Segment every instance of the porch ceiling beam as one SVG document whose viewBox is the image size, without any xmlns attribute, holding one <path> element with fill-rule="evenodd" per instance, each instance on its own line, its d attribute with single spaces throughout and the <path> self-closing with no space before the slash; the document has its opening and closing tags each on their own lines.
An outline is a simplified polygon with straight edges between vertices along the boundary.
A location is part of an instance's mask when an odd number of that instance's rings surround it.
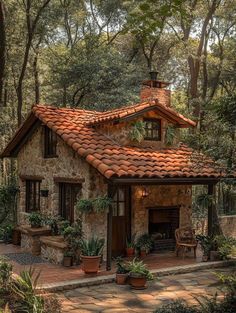
<svg viewBox="0 0 236 313">
<path fill-rule="evenodd" d="M 221 179 L 217 178 L 113 178 L 112 181 L 114 184 L 125 185 L 160 185 L 177 184 L 182 185 L 180 184 L 198 185 L 202 185 L 215 184 Z"/>
</svg>

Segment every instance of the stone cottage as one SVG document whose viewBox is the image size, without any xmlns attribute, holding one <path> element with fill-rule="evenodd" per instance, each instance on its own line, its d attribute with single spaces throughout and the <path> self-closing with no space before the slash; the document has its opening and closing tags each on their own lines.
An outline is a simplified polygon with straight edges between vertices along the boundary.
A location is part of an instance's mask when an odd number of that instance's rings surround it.
<svg viewBox="0 0 236 313">
<path fill-rule="evenodd" d="M 35 211 L 62 216 L 72 223 L 76 217 L 75 202 L 81 198 L 94 198 L 100 195 L 108 195 L 113 201 L 108 213 L 92 213 L 83 216 L 83 230 L 87 238 L 93 234 L 106 239 L 107 268 L 110 269 L 111 257 L 124 253 L 126 241 L 132 234 L 159 234 L 159 245 L 167 245 L 173 242 L 175 228 L 191 225 L 192 184 L 208 185 L 209 194 L 213 194 L 213 187 L 223 175 L 219 166 L 207 157 L 180 143 L 178 138 L 180 129 L 196 127 L 196 123 L 175 111 L 171 106 L 171 92 L 167 88 L 168 84 L 158 80 L 143 81 L 140 98 L 140 103 L 104 112 L 91 111 L 80 109 L 59 108 L 45 105 L 34 105 L 28 117 L 4 150 L 0 156 L 17 158 L 20 194 L 18 209 L 18 223 L 25 224 L 27 213 Z M 209 207 L 209 232 L 212 226 L 212 211 Z M 137 140 L 134 135 L 135 132 L 143 135 Z"/>
</svg>

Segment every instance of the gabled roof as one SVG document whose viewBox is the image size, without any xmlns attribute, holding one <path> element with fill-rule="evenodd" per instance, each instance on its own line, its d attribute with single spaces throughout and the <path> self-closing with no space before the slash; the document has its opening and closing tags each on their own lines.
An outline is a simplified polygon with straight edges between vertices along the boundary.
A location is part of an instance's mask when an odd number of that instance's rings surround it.
<svg viewBox="0 0 236 313">
<path fill-rule="evenodd" d="M 153 110 L 158 112 L 162 116 L 171 122 L 178 125 L 180 127 L 192 127 L 196 126 L 196 123 L 190 119 L 187 118 L 177 112 L 173 109 L 162 104 L 157 101 L 159 100 L 151 100 L 153 101 L 144 102 L 120 108 L 107 111 L 100 114 L 97 111 L 94 115 L 92 119 L 87 122 L 88 125 L 92 125 L 109 122 L 117 120 L 120 121 L 140 115 L 141 115 L 145 112 Z"/>
<path fill-rule="evenodd" d="M 25 139 L 25 135 L 32 125 L 33 121 L 39 120 L 59 135 L 66 143 L 92 166 L 98 170 L 102 175 L 108 179 L 115 178 L 172 178 L 176 177 L 181 178 L 220 178 L 223 174 L 219 166 L 213 161 L 202 154 L 198 155 L 191 149 L 183 145 L 176 148 L 163 149 L 156 151 L 149 148 L 141 148 L 125 146 L 120 145 L 107 136 L 101 133 L 91 125 L 104 117 L 104 113 L 76 109 L 58 108 L 41 105 L 37 105 L 32 108 L 32 112 L 3 152 L 1 157 L 7 157 L 12 156 L 18 142 Z M 141 105 L 132 106 L 131 109 L 123 109 L 124 114 L 122 117 L 122 109 L 109 111 L 110 119 L 122 118 L 140 110 L 142 106 Z M 149 105 L 150 109 L 153 106 Z"/>
</svg>

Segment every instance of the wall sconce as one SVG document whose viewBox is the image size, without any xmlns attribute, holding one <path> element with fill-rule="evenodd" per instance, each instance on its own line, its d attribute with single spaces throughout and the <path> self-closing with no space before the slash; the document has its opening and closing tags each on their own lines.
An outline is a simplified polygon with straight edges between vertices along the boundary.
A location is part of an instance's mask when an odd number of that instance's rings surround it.
<svg viewBox="0 0 236 313">
<path fill-rule="evenodd" d="M 47 189 L 43 190 L 40 190 L 40 193 L 41 197 L 48 197 L 49 191 L 50 190 L 45 190 Z"/>
<path fill-rule="evenodd" d="M 142 194 L 141 192 L 142 198 L 146 198 L 149 194 L 149 192 L 146 187 L 143 187 L 142 190 Z"/>
</svg>

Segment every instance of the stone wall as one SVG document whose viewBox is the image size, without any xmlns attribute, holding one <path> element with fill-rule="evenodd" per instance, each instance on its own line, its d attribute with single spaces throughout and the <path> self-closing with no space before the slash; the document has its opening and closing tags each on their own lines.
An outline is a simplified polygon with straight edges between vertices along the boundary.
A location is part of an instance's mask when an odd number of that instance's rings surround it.
<svg viewBox="0 0 236 313">
<path fill-rule="evenodd" d="M 192 210 L 191 206 L 192 202 L 192 190 L 191 186 L 187 185 L 164 185 L 160 186 L 147 186 L 145 187 L 148 193 L 148 197 L 142 198 L 142 189 L 145 186 L 136 186 L 132 187 L 132 214 L 131 218 L 132 228 L 132 233 L 136 233 L 138 235 L 148 232 L 149 212 L 147 208 L 151 207 L 166 206 L 180 206 L 180 227 L 188 226 L 191 225 L 191 220 Z"/>
<path fill-rule="evenodd" d="M 236 215 L 233 215 L 229 216 L 219 216 L 219 221 L 222 231 L 225 236 L 228 236 L 236 238 Z M 197 233 L 202 234 L 207 234 L 207 218 L 193 218 L 193 222 L 195 226 Z"/>
<path fill-rule="evenodd" d="M 107 190 L 107 186 L 102 176 L 74 151 L 69 147 L 58 137 L 57 150 L 58 158 L 43 158 L 43 128 L 39 127 L 27 143 L 21 149 L 18 156 L 18 161 L 19 177 L 30 176 L 39 176 L 43 178 L 41 184 L 41 190 L 45 189 L 49 190 L 48 197 L 41 197 L 40 209 L 43 214 L 49 214 L 58 215 L 59 211 L 59 184 L 53 179 L 56 177 L 71 179 L 84 180 L 81 185 L 81 192 L 80 196 L 83 198 L 92 198 L 97 196 L 106 194 Z M 106 218 L 103 216 L 92 219 L 83 216 L 84 223 L 83 224 L 85 235 L 88 237 L 94 233 L 102 237 L 106 238 Z M 26 188 L 24 179 L 19 178 L 20 193 L 18 207 L 18 220 L 19 224 L 23 224 L 27 223 L 27 213 L 25 213 L 25 200 L 26 196 L 25 191 Z"/>
</svg>

